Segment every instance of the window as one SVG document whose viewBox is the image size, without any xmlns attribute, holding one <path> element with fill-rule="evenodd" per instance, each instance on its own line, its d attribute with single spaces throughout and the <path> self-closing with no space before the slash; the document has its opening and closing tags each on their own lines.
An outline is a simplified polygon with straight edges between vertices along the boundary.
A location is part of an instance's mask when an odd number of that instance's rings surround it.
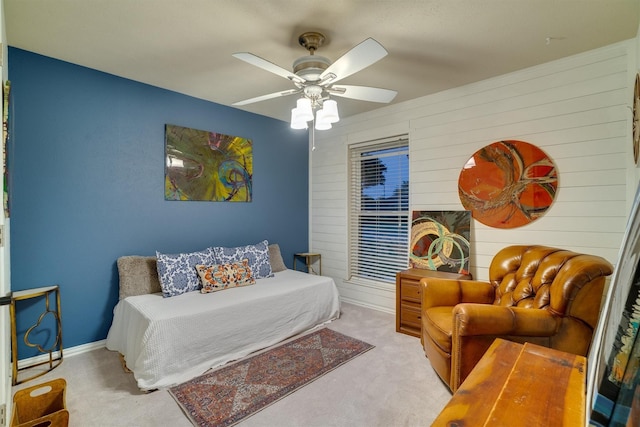
<svg viewBox="0 0 640 427">
<path fill-rule="evenodd" d="M 349 254 L 349 279 L 355 278 L 394 283 L 396 272 L 408 268 L 409 186 L 408 167 L 408 140 L 404 137 L 353 145 L 349 147 L 350 159 Z"/>
</svg>

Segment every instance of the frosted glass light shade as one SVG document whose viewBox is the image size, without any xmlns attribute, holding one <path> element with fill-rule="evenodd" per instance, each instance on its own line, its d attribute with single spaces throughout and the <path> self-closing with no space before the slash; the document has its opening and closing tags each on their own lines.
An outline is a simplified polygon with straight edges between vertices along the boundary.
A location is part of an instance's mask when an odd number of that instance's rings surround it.
<svg viewBox="0 0 640 427">
<path fill-rule="evenodd" d="M 297 108 L 293 108 L 291 112 L 291 123 L 290 125 L 292 129 L 308 129 L 307 122 L 301 119 L 300 119 Z"/>
<path fill-rule="evenodd" d="M 324 110 L 318 110 L 316 113 L 315 129 L 318 130 L 326 130 L 331 129 L 331 122 L 329 122 L 326 118 Z"/>
<path fill-rule="evenodd" d="M 307 122 L 313 120 L 313 113 L 312 109 L 311 100 L 307 98 L 301 98 L 297 100 L 297 113 L 300 119 Z"/>
<path fill-rule="evenodd" d="M 329 99 L 323 102 L 324 118 L 331 123 L 335 123 L 339 121 L 339 118 L 337 106 L 337 102 L 335 100 Z"/>
</svg>

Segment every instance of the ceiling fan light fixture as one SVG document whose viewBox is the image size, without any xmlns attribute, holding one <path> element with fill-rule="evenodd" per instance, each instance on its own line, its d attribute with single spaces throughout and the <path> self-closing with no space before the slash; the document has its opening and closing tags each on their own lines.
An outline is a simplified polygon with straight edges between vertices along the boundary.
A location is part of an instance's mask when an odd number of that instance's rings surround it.
<svg viewBox="0 0 640 427">
<path fill-rule="evenodd" d="M 385 48 L 374 39 L 368 38 L 349 50 L 334 62 L 325 57 L 316 55 L 316 51 L 323 45 L 326 39 L 322 33 L 312 31 L 301 34 L 298 40 L 299 44 L 307 50 L 309 54 L 294 60 L 292 72 L 249 52 L 239 52 L 232 55 L 237 58 L 288 80 L 297 88 L 284 91 L 280 91 L 233 103 L 234 107 L 275 98 L 297 94 L 300 98 L 291 113 L 291 128 L 298 129 L 326 130 L 340 120 L 337 104 L 330 96 L 337 96 L 357 100 L 385 103 L 391 102 L 398 93 L 391 90 L 372 87 L 348 85 L 333 86 L 339 81 L 372 65 L 388 54 Z"/>
<path fill-rule="evenodd" d="M 297 99 L 297 114 L 300 120 L 307 122 L 313 120 L 313 113 L 311 100 L 305 97 Z"/>
<path fill-rule="evenodd" d="M 334 99 L 328 99 L 323 102 L 323 107 L 321 111 L 323 111 L 324 118 L 330 123 L 335 123 L 340 120 L 338 112 L 337 103 Z"/>
<path fill-rule="evenodd" d="M 301 119 L 299 114 L 298 112 L 298 108 L 293 108 L 291 111 L 291 123 L 290 125 L 292 129 L 307 129 L 308 127 L 307 123 L 306 121 Z"/>
</svg>

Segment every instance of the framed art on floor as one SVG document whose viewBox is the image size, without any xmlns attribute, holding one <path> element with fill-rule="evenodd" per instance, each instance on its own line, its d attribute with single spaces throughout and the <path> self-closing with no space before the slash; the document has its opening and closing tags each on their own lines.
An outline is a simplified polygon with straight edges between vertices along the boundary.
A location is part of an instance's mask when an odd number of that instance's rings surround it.
<svg viewBox="0 0 640 427">
<path fill-rule="evenodd" d="M 623 239 L 615 269 L 602 309 L 599 322 L 594 333 L 588 361 L 587 408 L 591 408 L 589 426 L 628 426 L 628 421 L 640 419 L 640 342 L 638 338 L 638 330 L 640 322 L 640 188 L 638 187 Z"/>
<path fill-rule="evenodd" d="M 469 270 L 471 212 L 467 211 L 413 211 L 412 215 L 410 249 L 410 267 L 415 268 L 467 274 Z"/>
</svg>

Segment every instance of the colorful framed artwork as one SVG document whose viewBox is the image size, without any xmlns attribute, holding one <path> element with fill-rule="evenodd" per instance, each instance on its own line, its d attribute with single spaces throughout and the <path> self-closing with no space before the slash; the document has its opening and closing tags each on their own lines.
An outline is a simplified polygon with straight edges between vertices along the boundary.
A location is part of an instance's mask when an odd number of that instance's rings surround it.
<svg viewBox="0 0 640 427">
<path fill-rule="evenodd" d="M 417 268 L 464 274 L 469 274 L 470 234 L 471 213 L 467 211 L 413 211 L 412 216 L 410 244 L 410 267 Z"/>
<path fill-rule="evenodd" d="M 556 194 L 558 180 L 556 167 L 550 157 L 539 148 L 526 142 L 514 140 L 506 140 L 493 143 L 477 151 L 465 164 L 460 174 L 458 184 L 459 196 L 464 208 L 471 211 L 473 218 L 488 226 L 498 228 L 513 228 L 525 225 L 539 218 L 550 208 Z"/>
<path fill-rule="evenodd" d="M 252 180 L 253 168 L 252 141 L 245 138 L 166 124 L 165 129 L 165 200 L 247 202 L 252 201 Z"/>
<path fill-rule="evenodd" d="M 587 408 L 591 408 L 589 426 L 625 426 L 636 425 L 640 417 L 640 339 L 638 331 L 640 324 L 640 186 L 637 191 L 614 272 L 608 288 L 598 324 L 594 333 L 588 361 Z"/>
<path fill-rule="evenodd" d="M 10 93 L 11 86 L 9 80 L 3 83 L 2 91 L 3 89 L 2 122 L 3 129 L 2 136 L 2 157 L 4 174 L 3 175 L 3 207 L 5 218 L 10 218 L 9 197 L 9 171 L 8 155 L 9 123 Z"/>
</svg>

